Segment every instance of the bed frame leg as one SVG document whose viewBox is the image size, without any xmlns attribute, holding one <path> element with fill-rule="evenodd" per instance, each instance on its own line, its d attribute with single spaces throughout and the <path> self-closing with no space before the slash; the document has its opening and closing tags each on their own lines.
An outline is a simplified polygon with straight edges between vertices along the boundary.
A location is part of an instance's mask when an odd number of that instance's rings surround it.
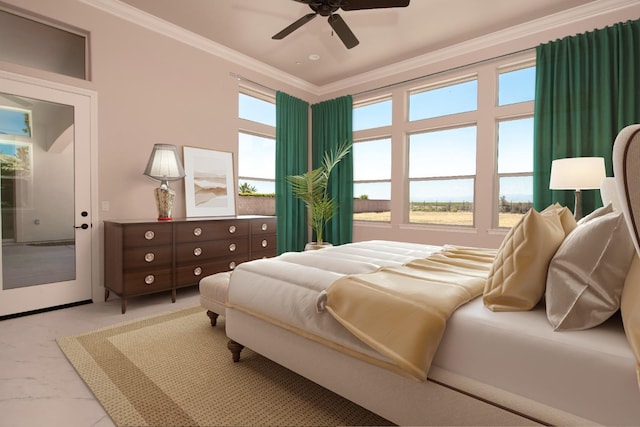
<svg viewBox="0 0 640 427">
<path fill-rule="evenodd" d="M 206 313 L 209 318 L 210 318 L 212 328 L 213 327 L 215 327 L 217 322 L 218 314 L 208 310 Z"/>
<path fill-rule="evenodd" d="M 240 359 L 240 354 L 244 346 L 230 339 L 228 342 L 227 346 L 229 350 L 230 350 L 232 354 L 233 362 L 238 362 Z"/>
</svg>

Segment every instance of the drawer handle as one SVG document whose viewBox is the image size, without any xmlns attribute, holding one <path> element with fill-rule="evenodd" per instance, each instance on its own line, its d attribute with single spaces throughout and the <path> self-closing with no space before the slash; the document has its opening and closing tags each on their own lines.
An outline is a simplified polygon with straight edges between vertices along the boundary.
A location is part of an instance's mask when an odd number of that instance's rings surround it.
<svg viewBox="0 0 640 427">
<path fill-rule="evenodd" d="M 236 227 L 235 225 L 231 225 L 230 227 L 229 225 L 229 232 L 232 234 L 236 232 Z"/>
<path fill-rule="evenodd" d="M 236 244 L 233 243 L 229 245 L 229 250 L 230 252 L 234 252 L 236 249 Z"/>
<path fill-rule="evenodd" d="M 150 285 L 154 283 L 155 282 L 155 278 L 154 275 L 150 274 L 145 277 L 144 281 L 146 285 Z"/>
<path fill-rule="evenodd" d="M 200 247 L 196 247 L 193 251 L 194 256 L 200 256 L 202 253 L 202 249 Z"/>
<path fill-rule="evenodd" d="M 236 263 L 233 261 L 229 263 L 229 269 L 232 270 L 236 267 Z"/>
<path fill-rule="evenodd" d="M 268 246 L 268 242 L 265 238 L 265 240 L 262 240 L 261 245 L 264 249 L 265 248 Z"/>
<path fill-rule="evenodd" d="M 196 276 L 200 276 L 202 273 L 202 268 L 200 267 L 196 267 L 195 269 L 194 267 L 193 274 Z"/>
<path fill-rule="evenodd" d="M 265 223 L 263 223 L 261 227 L 262 231 L 267 231 L 268 227 L 269 226 Z"/>
<path fill-rule="evenodd" d="M 193 229 L 193 232 L 194 236 L 200 236 L 202 233 L 202 229 L 199 227 L 197 227 Z"/>
<path fill-rule="evenodd" d="M 144 238 L 147 240 L 152 240 L 155 236 L 155 235 L 154 231 L 150 230 L 149 230 L 144 233 Z"/>
<path fill-rule="evenodd" d="M 148 252 L 150 253 L 146 253 L 144 257 L 144 260 L 149 263 L 154 261 L 155 257 L 154 253 Z"/>
</svg>

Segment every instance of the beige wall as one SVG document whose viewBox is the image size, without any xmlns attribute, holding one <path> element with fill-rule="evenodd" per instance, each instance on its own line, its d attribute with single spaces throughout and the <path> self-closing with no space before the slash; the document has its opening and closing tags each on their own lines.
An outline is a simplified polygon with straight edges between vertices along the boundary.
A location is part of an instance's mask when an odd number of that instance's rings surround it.
<svg viewBox="0 0 640 427">
<path fill-rule="evenodd" d="M 569 23 L 558 23 L 559 28 L 544 32 L 531 31 L 503 42 L 488 38 L 478 43 L 470 53 L 461 49 L 433 53 L 436 60 L 420 60 L 417 68 L 363 82 L 377 76 L 377 72 L 349 80 L 319 91 L 320 95 L 283 84 L 278 80 L 113 16 L 76 0 L 3 0 L 6 4 L 88 31 L 90 35 L 91 80 L 87 82 L 11 64 L 0 62 L 0 69 L 46 79 L 95 91 L 98 95 L 98 194 L 93 194 L 99 207 L 107 201 L 110 209 L 99 213 L 100 220 L 154 218 L 157 214 L 152 193 L 157 183 L 141 175 L 153 143 L 169 143 L 179 146 L 191 146 L 232 152 L 237 166 L 237 81 L 228 74 L 233 72 L 270 87 L 276 88 L 313 103 L 348 93 L 354 93 L 532 47 L 549 40 L 640 16 L 640 3 L 636 2 L 628 8 Z M 502 240 L 504 233 L 485 229 L 458 231 L 404 226 L 398 223 L 384 224 L 355 224 L 354 241 L 373 238 L 496 247 Z M 183 183 L 177 182 L 172 185 L 177 194 L 174 217 L 185 216 Z"/>
</svg>

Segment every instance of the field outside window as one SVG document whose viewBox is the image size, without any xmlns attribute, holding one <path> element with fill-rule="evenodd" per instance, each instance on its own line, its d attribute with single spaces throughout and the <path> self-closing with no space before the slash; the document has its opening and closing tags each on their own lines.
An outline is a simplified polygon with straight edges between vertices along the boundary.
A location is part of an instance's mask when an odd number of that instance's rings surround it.
<svg viewBox="0 0 640 427">
<path fill-rule="evenodd" d="M 474 185 L 476 169 L 476 125 L 414 134 L 409 136 L 409 223 L 419 223 L 473 226 L 474 220 Z"/>
</svg>

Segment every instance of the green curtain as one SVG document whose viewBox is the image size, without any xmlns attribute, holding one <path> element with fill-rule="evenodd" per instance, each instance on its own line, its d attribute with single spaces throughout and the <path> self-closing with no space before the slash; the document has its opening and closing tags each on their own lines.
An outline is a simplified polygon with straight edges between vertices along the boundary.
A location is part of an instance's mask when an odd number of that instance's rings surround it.
<svg viewBox="0 0 640 427">
<path fill-rule="evenodd" d="M 312 165 L 314 169 L 320 166 L 324 153 L 334 149 L 347 140 L 352 145 L 352 123 L 353 103 L 351 95 L 341 97 L 312 105 Z M 329 195 L 335 199 L 338 204 L 337 215 L 327 223 L 323 240 L 336 245 L 352 242 L 353 212 L 353 157 L 351 151 L 332 171 L 329 183 Z"/>
<path fill-rule="evenodd" d="M 640 121 L 640 33 L 640 21 L 631 21 L 544 44 L 537 47 L 535 108 L 534 113 L 534 194 L 534 208 L 540 210 L 552 203 L 557 202 L 570 207 L 574 207 L 574 194 L 570 191 L 549 190 L 549 180 L 552 160 L 569 157 L 604 157 L 608 176 L 613 176 L 611 158 L 613 143 L 617 134 L 623 127 Z M 587 213 L 602 205 L 598 190 L 587 190 L 582 192 L 582 211 Z"/>
<path fill-rule="evenodd" d="M 278 91 L 276 95 L 276 169 L 275 173 L 276 185 L 277 246 L 278 254 L 290 251 L 302 251 L 307 241 L 307 224 L 305 203 L 294 196 L 285 177 L 291 175 L 297 175 L 306 172 L 308 168 L 308 126 L 309 104 L 302 100 Z"/>
</svg>

